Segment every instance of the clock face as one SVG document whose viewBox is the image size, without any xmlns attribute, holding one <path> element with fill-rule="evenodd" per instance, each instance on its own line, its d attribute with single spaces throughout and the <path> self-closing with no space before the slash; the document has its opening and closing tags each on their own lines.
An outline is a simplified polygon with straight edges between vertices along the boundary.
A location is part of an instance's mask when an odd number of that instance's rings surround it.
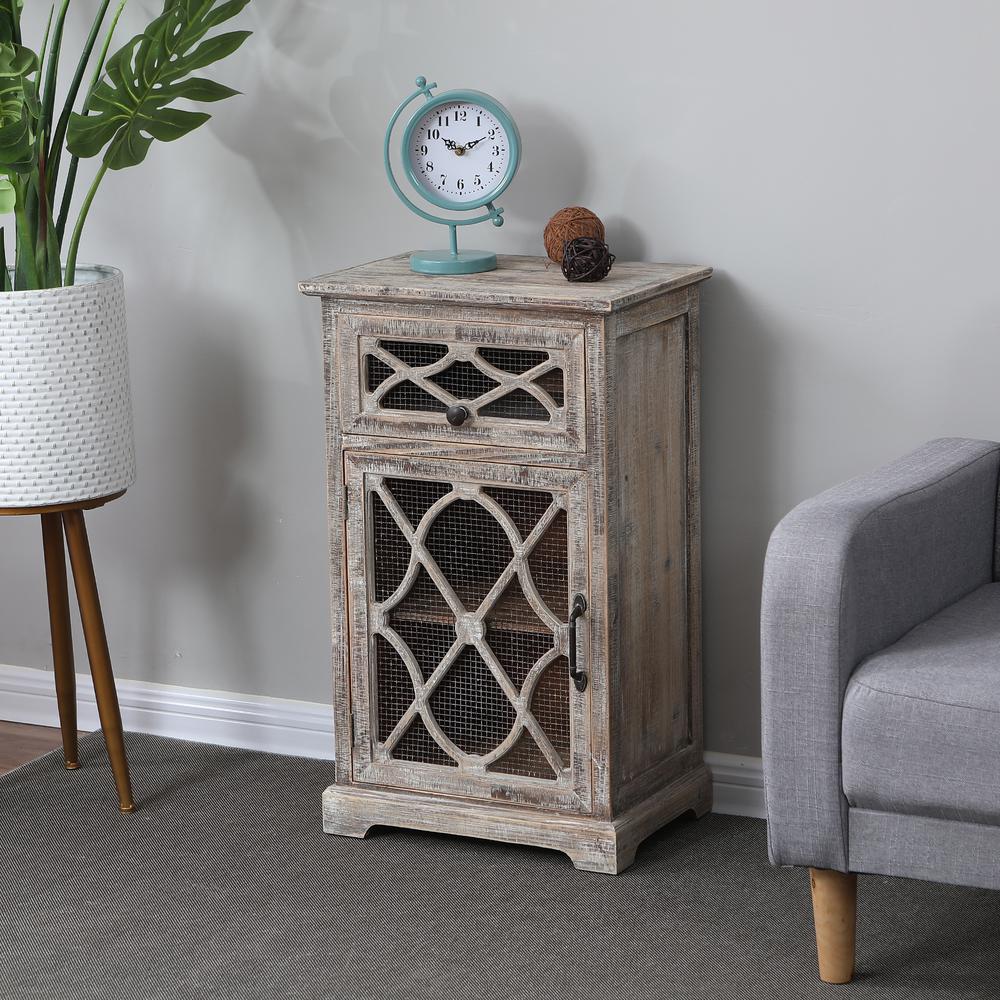
<svg viewBox="0 0 1000 1000">
<path fill-rule="evenodd" d="M 408 143 L 407 155 L 410 178 L 438 203 L 445 201 L 463 207 L 484 204 L 510 180 L 508 174 L 512 156 L 516 155 L 516 144 L 496 115 L 475 100 L 453 100 L 434 105 L 414 120 L 407 131 Z"/>
</svg>

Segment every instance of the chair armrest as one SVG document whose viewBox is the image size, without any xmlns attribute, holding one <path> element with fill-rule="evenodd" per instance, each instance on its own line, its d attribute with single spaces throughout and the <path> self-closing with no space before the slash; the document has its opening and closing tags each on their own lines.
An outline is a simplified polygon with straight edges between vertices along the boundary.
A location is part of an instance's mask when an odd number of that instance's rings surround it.
<svg viewBox="0 0 1000 1000">
<path fill-rule="evenodd" d="M 993 579 L 1000 445 L 990 442 L 942 438 L 876 472 L 850 481 L 799 505 L 774 529 L 765 561 L 761 627 L 763 754 L 770 854 L 773 863 L 848 870 L 847 805 L 841 782 L 841 723 L 843 696 L 848 680 L 858 664 L 946 606 Z"/>
</svg>

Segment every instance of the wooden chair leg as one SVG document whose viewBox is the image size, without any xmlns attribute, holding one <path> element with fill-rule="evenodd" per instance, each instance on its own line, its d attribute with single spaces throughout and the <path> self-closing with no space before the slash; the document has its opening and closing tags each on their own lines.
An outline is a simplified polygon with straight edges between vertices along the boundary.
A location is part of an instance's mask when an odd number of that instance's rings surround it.
<svg viewBox="0 0 1000 1000">
<path fill-rule="evenodd" d="M 45 567 L 56 692 L 64 754 L 64 764 L 67 769 L 78 769 L 76 686 L 66 569 L 64 539 L 61 514 L 41 514 Z"/>
<path fill-rule="evenodd" d="M 820 980 L 833 984 L 849 983 L 854 976 L 856 928 L 856 875 L 821 869 L 810 869 L 810 876 Z"/>
<path fill-rule="evenodd" d="M 107 749 L 118 792 L 121 812 L 130 812 L 135 809 L 124 745 L 120 711 L 83 512 L 73 509 L 62 514 L 91 670 L 93 677 L 99 715 Z"/>
</svg>

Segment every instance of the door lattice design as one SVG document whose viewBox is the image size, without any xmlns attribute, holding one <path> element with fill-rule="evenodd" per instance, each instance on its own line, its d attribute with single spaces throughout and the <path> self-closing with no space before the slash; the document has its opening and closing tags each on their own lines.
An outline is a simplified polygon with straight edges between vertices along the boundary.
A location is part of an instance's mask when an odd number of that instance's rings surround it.
<svg viewBox="0 0 1000 1000">
<path fill-rule="evenodd" d="M 379 340 L 366 347 L 364 386 L 374 409 L 442 413 L 457 402 L 466 403 L 479 417 L 552 423 L 561 416 L 564 405 L 564 374 L 559 362 L 551 357 L 548 351 L 516 348 L 486 347 L 418 341 Z"/>
<path fill-rule="evenodd" d="M 571 765 L 570 697 L 565 650 L 565 623 L 569 602 L 567 517 L 564 494 L 542 490 L 367 475 L 371 578 L 369 582 L 369 626 L 372 639 L 375 751 L 381 761 L 400 760 L 451 767 L 473 774 L 499 773 L 557 781 Z"/>
</svg>

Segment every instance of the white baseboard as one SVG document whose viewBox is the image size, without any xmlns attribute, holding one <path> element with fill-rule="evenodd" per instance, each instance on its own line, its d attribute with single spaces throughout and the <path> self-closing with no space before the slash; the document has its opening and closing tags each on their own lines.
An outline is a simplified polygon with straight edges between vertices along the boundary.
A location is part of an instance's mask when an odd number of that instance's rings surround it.
<svg viewBox="0 0 1000 1000">
<path fill-rule="evenodd" d="M 724 814 L 765 818 L 765 810 L 762 763 L 761 758 L 708 751 L 705 755 L 705 760 L 713 774 L 713 812 Z"/>
<path fill-rule="evenodd" d="M 229 693 L 120 679 L 116 684 L 125 729 L 181 739 L 321 759 L 333 759 L 333 730 L 331 706 L 325 704 Z M 53 676 L 49 671 L 0 665 L 0 720 L 48 726 L 59 726 Z M 79 729 L 92 730 L 100 727 L 90 674 L 77 674 Z"/>
<path fill-rule="evenodd" d="M 332 707 L 326 704 L 237 694 L 119 679 L 117 688 L 125 729 L 181 739 L 328 760 L 334 759 Z M 52 672 L 0 664 L 0 720 L 47 726 L 59 726 Z M 714 778 L 714 811 L 718 813 L 764 817 L 762 766 L 759 758 L 709 752 L 705 756 Z M 86 731 L 100 728 L 90 674 L 78 674 L 78 727 Z"/>
</svg>

